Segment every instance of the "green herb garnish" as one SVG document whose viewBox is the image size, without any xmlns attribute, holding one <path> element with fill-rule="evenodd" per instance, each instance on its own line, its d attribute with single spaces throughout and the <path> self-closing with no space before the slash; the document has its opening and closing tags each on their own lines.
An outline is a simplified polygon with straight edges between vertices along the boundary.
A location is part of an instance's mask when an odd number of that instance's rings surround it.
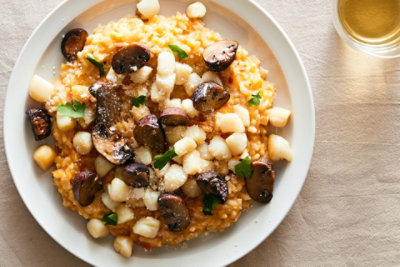
<svg viewBox="0 0 400 267">
<path fill-rule="evenodd" d="M 211 195 L 205 195 L 205 197 L 203 199 L 204 206 L 203 211 L 204 214 L 207 215 L 213 215 L 212 212 L 212 211 L 218 204 L 222 203 L 221 199 L 219 197 L 209 194 Z"/>
<path fill-rule="evenodd" d="M 253 172 L 251 166 L 251 160 L 249 156 L 248 156 L 242 160 L 241 161 L 240 163 L 235 166 L 235 172 L 239 178 L 250 178 Z"/>
<path fill-rule="evenodd" d="M 247 101 L 249 102 L 248 103 L 250 107 L 252 106 L 256 106 L 260 105 L 260 101 L 262 97 L 259 92 L 257 94 L 253 94 L 251 99 Z"/>
<path fill-rule="evenodd" d="M 113 226 L 117 225 L 118 221 L 118 217 L 117 213 L 109 213 L 111 214 L 104 215 L 102 219 L 105 223 L 105 225 L 115 225 Z"/>
<path fill-rule="evenodd" d="M 85 103 L 82 103 L 78 102 L 80 101 L 74 100 L 72 106 L 71 103 L 62 104 L 57 107 L 57 112 L 61 115 L 70 117 L 75 118 L 83 118 L 84 116 L 85 107 Z"/>
<path fill-rule="evenodd" d="M 99 72 L 101 78 L 104 74 L 104 64 L 95 59 L 93 56 L 88 54 L 86 57 L 86 59 L 99 69 Z"/>
<path fill-rule="evenodd" d="M 166 165 L 169 161 L 170 160 L 176 156 L 178 156 L 174 149 L 175 148 L 173 148 L 169 150 L 162 155 L 160 156 L 156 156 L 154 159 L 154 167 L 160 170 Z"/>
<path fill-rule="evenodd" d="M 133 106 L 138 107 L 141 105 L 144 105 L 146 102 L 146 96 L 144 95 L 142 95 L 138 97 L 132 97 L 131 101 L 131 105 L 135 105 Z"/>
<path fill-rule="evenodd" d="M 179 60 L 187 60 L 189 58 L 187 54 L 183 49 L 176 45 L 172 44 L 170 44 L 169 47 L 172 51 L 173 52 L 177 55 Z"/>
</svg>

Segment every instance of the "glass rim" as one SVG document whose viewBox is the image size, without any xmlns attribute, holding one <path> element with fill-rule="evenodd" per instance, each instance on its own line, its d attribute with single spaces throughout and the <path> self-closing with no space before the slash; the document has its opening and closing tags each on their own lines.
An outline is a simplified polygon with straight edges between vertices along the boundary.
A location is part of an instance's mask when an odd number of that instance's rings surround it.
<svg viewBox="0 0 400 267">
<path fill-rule="evenodd" d="M 389 59 L 390 58 L 396 58 L 400 57 L 400 40 L 396 43 L 391 46 L 379 45 L 369 45 L 362 42 L 350 36 L 344 28 L 340 20 L 339 12 L 338 8 L 340 0 L 333 0 L 333 23 L 337 33 L 342 39 L 345 43 L 355 50 L 371 55 L 376 57 Z"/>
</svg>

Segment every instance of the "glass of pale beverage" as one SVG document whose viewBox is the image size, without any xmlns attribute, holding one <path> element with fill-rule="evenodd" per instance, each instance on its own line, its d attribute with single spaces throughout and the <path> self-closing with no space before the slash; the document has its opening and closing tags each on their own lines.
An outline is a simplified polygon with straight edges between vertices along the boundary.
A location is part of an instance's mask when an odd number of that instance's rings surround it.
<svg viewBox="0 0 400 267">
<path fill-rule="evenodd" d="M 400 0 L 334 0 L 334 24 L 338 33 L 346 43 L 355 49 L 378 57 L 389 58 L 400 57 Z"/>
</svg>

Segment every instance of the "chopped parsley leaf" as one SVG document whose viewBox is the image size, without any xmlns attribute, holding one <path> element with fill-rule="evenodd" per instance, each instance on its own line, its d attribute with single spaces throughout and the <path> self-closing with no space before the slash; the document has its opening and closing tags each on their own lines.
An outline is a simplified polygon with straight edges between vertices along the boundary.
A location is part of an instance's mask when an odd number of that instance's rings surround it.
<svg viewBox="0 0 400 267">
<path fill-rule="evenodd" d="M 154 159 L 154 167 L 160 170 L 173 158 L 176 156 L 177 156 L 177 154 L 174 149 L 175 148 L 173 148 L 169 150 L 162 155 L 160 156 L 156 156 Z"/>
<path fill-rule="evenodd" d="M 116 213 L 109 213 L 111 214 L 107 214 L 103 216 L 102 221 L 106 222 L 105 223 L 105 225 L 115 225 L 113 226 L 117 225 L 118 221 L 118 214 Z"/>
<path fill-rule="evenodd" d="M 86 59 L 99 69 L 99 74 L 101 78 L 104 74 L 104 64 L 95 59 L 93 56 L 88 54 L 86 57 Z"/>
<path fill-rule="evenodd" d="M 170 44 L 169 47 L 172 51 L 173 52 L 177 55 L 179 60 L 187 60 L 189 58 L 187 54 L 183 49 L 176 45 L 172 44 Z"/>
<path fill-rule="evenodd" d="M 260 101 L 262 97 L 259 92 L 257 94 L 253 94 L 251 99 L 247 101 L 249 102 L 248 103 L 250 107 L 252 106 L 256 106 L 260 105 Z"/>
<path fill-rule="evenodd" d="M 222 203 L 221 199 L 219 197 L 209 194 L 211 195 L 205 195 L 205 197 L 203 199 L 204 206 L 203 211 L 204 214 L 207 215 L 213 215 L 212 212 L 212 211 L 218 204 Z"/>
<path fill-rule="evenodd" d="M 75 100 L 74 99 L 73 104 L 70 103 L 62 104 L 57 107 L 57 111 L 60 115 L 75 118 L 83 118 L 84 116 L 85 107 L 85 103 L 80 103 L 79 101 Z"/>
<path fill-rule="evenodd" d="M 131 101 L 131 105 L 136 106 L 134 107 L 139 107 L 140 105 L 144 105 L 146 102 L 146 96 L 144 95 L 142 95 L 138 97 L 132 97 Z"/>
<path fill-rule="evenodd" d="M 248 156 L 242 160 L 241 161 L 240 163 L 235 166 L 235 172 L 238 177 L 243 178 L 250 178 L 253 172 L 251 166 L 251 160 L 249 156 Z"/>
</svg>

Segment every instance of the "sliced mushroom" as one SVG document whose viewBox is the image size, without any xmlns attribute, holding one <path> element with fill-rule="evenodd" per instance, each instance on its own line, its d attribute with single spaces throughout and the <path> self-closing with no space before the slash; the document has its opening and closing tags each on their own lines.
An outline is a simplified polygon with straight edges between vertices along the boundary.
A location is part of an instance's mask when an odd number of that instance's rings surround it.
<svg viewBox="0 0 400 267">
<path fill-rule="evenodd" d="M 179 232 L 183 231 L 187 228 L 190 223 L 190 218 L 189 211 L 183 199 L 175 194 L 168 193 L 164 193 L 159 196 L 158 201 L 160 212 L 164 220 L 165 224 L 167 224 L 170 231 L 175 232 Z"/>
<path fill-rule="evenodd" d="M 222 71 L 229 67 L 229 66 L 234 60 L 236 56 L 236 52 L 238 48 L 238 42 L 230 40 L 223 40 L 225 41 L 220 41 L 210 45 L 204 50 L 203 54 L 203 58 L 206 64 L 211 71 L 217 72 Z"/>
<path fill-rule="evenodd" d="M 119 119 L 121 107 L 121 103 L 120 98 L 115 87 L 110 83 L 101 82 L 97 82 L 89 87 L 89 92 L 97 99 L 96 118 L 96 124 L 99 123 L 107 127 L 111 126 Z"/>
<path fill-rule="evenodd" d="M 115 72 L 119 74 L 127 73 L 131 73 L 136 71 L 142 67 L 149 61 L 151 56 L 150 51 L 145 45 L 136 43 L 123 48 L 116 53 L 113 57 L 112 62 L 112 67 Z"/>
<path fill-rule="evenodd" d="M 64 57 L 68 62 L 72 62 L 76 60 L 78 52 L 80 52 L 84 48 L 88 34 L 85 29 L 79 28 L 75 28 L 66 33 L 62 41 L 61 46 L 61 50 Z"/>
<path fill-rule="evenodd" d="M 212 112 L 220 108 L 228 102 L 230 98 L 229 92 L 221 86 L 213 82 L 204 82 L 199 85 L 195 90 L 192 96 L 193 105 L 198 111 L 206 113 Z"/>
<path fill-rule="evenodd" d="M 72 187 L 74 195 L 76 199 L 81 206 L 86 206 L 92 203 L 94 199 L 96 193 L 102 189 L 101 179 L 93 172 L 89 171 L 82 171 L 77 174 L 71 182 Z"/>
<path fill-rule="evenodd" d="M 211 194 L 216 196 L 220 198 L 223 204 L 224 203 L 225 203 L 228 198 L 228 188 L 226 180 L 221 175 L 214 171 L 207 171 L 209 172 L 204 172 L 200 174 L 196 177 L 196 181 L 201 190 L 206 194 Z"/>
<path fill-rule="evenodd" d="M 273 196 L 272 192 L 273 192 L 274 181 L 276 173 L 272 168 L 272 163 L 266 159 L 262 158 L 257 161 L 252 163 L 253 174 L 250 178 L 246 179 L 246 185 L 247 191 L 251 198 L 259 202 L 266 203 L 270 202 Z"/>
<path fill-rule="evenodd" d="M 158 123 L 156 115 L 151 114 L 143 117 L 139 120 L 134 130 L 134 137 L 138 143 L 149 147 L 159 153 L 165 152 L 166 143 L 165 145 L 165 135 L 162 126 Z"/>
<path fill-rule="evenodd" d="M 29 118 L 32 130 L 36 141 L 42 140 L 43 139 L 49 136 L 51 132 L 51 121 L 50 116 L 46 111 L 46 110 L 39 108 L 28 108 L 30 109 L 26 110 L 26 114 Z"/>
<path fill-rule="evenodd" d="M 139 188 L 142 187 L 147 187 L 149 184 L 149 180 L 150 174 L 149 170 L 146 165 L 139 163 L 132 163 L 125 166 L 122 172 L 122 175 L 121 179 L 127 184 L 131 186 Z"/>
<path fill-rule="evenodd" d="M 186 125 L 189 121 L 189 117 L 187 113 L 183 110 L 181 108 L 173 107 L 169 107 L 171 108 L 167 108 L 161 112 L 159 120 L 162 124 L 170 126 Z"/>
<path fill-rule="evenodd" d="M 94 146 L 99 153 L 107 159 L 110 163 L 117 165 L 122 165 L 135 156 L 131 148 L 124 138 L 123 138 L 117 133 L 110 130 L 110 128 L 106 127 L 102 124 L 96 124 L 92 131 L 92 139 Z"/>
</svg>

